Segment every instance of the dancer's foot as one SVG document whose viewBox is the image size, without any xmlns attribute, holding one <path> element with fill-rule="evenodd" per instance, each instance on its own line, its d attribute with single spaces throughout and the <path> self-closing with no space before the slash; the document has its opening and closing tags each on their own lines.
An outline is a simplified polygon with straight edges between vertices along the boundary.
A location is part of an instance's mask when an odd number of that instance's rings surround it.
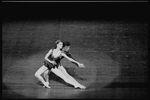
<svg viewBox="0 0 150 100">
<path fill-rule="evenodd" d="M 86 87 L 82 85 L 79 87 L 82 89 L 86 89 Z"/>
<path fill-rule="evenodd" d="M 52 88 L 50 87 L 48 82 L 44 82 L 44 86 L 42 87 L 47 88 Z"/>
<path fill-rule="evenodd" d="M 48 82 L 45 83 L 48 85 L 50 85 L 50 83 Z"/>
<path fill-rule="evenodd" d="M 86 89 L 86 87 L 82 85 L 78 85 L 80 86 L 75 86 L 75 89 L 79 88 L 80 89 Z"/>
</svg>

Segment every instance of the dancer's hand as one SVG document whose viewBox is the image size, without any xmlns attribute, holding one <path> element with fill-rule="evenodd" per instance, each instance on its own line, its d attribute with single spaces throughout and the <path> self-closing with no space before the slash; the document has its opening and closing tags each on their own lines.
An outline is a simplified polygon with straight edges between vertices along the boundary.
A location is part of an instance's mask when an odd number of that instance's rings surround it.
<svg viewBox="0 0 150 100">
<path fill-rule="evenodd" d="M 51 62 L 53 63 L 51 64 L 56 65 L 56 62 L 54 61 Z"/>
<path fill-rule="evenodd" d="M 80 67 L 85 67 L 84 64 L 80 63 L 77 65 Z"/>
</svg>

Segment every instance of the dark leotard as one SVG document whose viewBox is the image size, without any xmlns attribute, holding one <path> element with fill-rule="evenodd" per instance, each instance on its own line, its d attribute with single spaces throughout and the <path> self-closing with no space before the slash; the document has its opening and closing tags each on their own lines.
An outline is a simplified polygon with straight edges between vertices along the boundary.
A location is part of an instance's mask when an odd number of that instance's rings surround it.
<svg viewBox="0 0 150 100">
<path fill-rule="evenodd" d="M 51 53 L 48 57 L 49 60 L 57 62 L 56 63 L 56 65 L 54 65 L 48 61 L 46 59 L 43 63 L 50 71 L 52 67 L 53 68 L 57 67 L 57 69 L 60 64 L 61 66 L 60 60 L 61 62 L 61 59 L 65 58 L 63 56 L 59 56 L 55 58 L 54 58 L 52 54 L 53 53 L 53 49 L 52 48 L 52 53 Z M 69 52 L 64 52 L 68 57 L 73 58 Z"/>
</svg>

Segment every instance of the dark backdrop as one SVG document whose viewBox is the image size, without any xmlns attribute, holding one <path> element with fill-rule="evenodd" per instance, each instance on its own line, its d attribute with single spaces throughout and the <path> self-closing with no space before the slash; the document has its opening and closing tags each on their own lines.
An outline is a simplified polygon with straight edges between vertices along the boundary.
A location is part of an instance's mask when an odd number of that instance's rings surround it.
<svg viewBox="0 0 150 100">
<path fill-rule="evenodd" d="M 109 85 L 109 88 L 117 87 L 121 88 L 125 87 L 132 88 L 143 88 L 148 92 L 147 86 L 148 80 L 148 25 L 148 20 L 147 6 L 143 3 L 139 4 L 139 3 L 102 3 L 91 4 L 83 3 L 74 3 L 72 6 L 72 3 L 66 4 L 62 3 L 60 4 L 56 4 L 51 3 L 47 4 L 40 3 L 24 3 L 26 4 L 18 3 L 3 3 L 3 8 L 2 33 L 2 59 L 4 62 L 7 57 L 12 57 L 12 64 L 15 59 L 26 58 L 41 51 L 45 50 L 49 50 L 54 44 L 57 39 L 66 40 L 71 42 L 73 48 L 93 49 L 99 52 L 107 55 L 120 64 L 121 73 L 119 77 L 116 82 Z M 2 66 L 4 72 L 4 67 L 8 67 L 6 66 Z"/>
</svg>

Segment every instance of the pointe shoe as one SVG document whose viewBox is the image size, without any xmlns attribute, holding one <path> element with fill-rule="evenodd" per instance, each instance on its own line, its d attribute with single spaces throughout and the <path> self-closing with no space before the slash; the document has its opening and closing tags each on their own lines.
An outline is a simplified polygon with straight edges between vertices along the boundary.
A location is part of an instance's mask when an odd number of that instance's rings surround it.
<svg viewBox="0 0 150 100">
<path fill-rule="evenodd" d="M 52 88 L 47 84 L 49 83 L 45 82 L 43 88 Z"/>
<path fill-rule="evenodd" d="M 86 87 L 82 85 L 78 86 L 75 86 L 75 89 L 79 88 L 80 89 L 86 89 Z"/>
<path fill-rule="evenodd" d="M 43 86 L 43 88 L 50 88 L 48 89 L 52 88 L 48 86 Z"/>
<path fill-rule="evenodd" d="M 44 84 L 43 88 L 52 88 L 49 86 L 45 86 Z"/>
<path fill-rule="evenodd" d="M 45 83 L 49 86 L 51 84 L 48 82 Z"/>
<path fill-rule="evenodd" d="M 80 85 L 81 90 L 82 89 L 86 89 L 86 87 L 82 85 Z"/>
</svg>

